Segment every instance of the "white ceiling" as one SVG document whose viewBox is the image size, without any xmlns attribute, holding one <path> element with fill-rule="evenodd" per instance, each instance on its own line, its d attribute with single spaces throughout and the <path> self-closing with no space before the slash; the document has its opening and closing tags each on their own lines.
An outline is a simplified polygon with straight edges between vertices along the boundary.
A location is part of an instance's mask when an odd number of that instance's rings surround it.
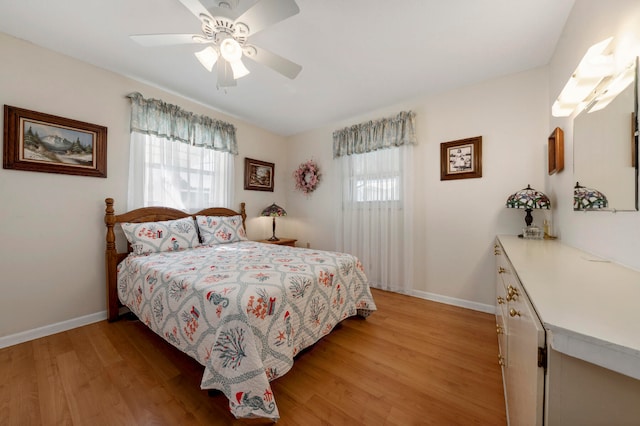
<svg viewBox="0 0 640 426">
<path fill-rule="evenodd" d="M 575 0 L 296 0 L 301 13 L 251 36 L 249 41 L 304 66 L 296 80 L 290 80 L 257 63 L 244 61 L 251 74 L 237 81 L 239 86 L 221 90 L 216 89 L 216 77 L 202 67 L 192 53 L 203 48 L 197 45 L 142 47 L 128 38 L 130 34 L 174 33 L 200 33 L 200 21 L 177 0 L 0 0 L 0 31 L 95 65 L 182 95 L 281 135 L 291 135 L 406 100 L 545 65 L 549 62 Z M 255 0 L 240 0 L 239 12 L 249 7 Z M 213 5 L 215 0 L 201 0 L 205 7 Z"/>
</svg>

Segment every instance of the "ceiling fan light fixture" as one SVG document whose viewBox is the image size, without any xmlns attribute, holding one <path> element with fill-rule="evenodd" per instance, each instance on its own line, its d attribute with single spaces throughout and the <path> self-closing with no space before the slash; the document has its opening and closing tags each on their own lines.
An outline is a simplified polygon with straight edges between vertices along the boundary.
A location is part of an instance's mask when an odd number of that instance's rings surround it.
<svg viewBox="0 0 640 426">
<path fill-rule="evenodd" d="M 238 79 L 245 76 L 249 74 L 250 72 L 243 63 L 241 59 L 237 60 L 233 62 L 229 62 L 232 69 L 234 79 Z"/>
<path fill-rule="evenodd" d="M 242 49 L 239 43 L 232 37 L 228 37 L 221 42 L 220 47 L 220 52 L 223 58 L 229 63 L 233 63 L 241 59 L 242 55 Z"/>
<path fill-rule="evenodd" d="M 143 46 L 152 46 L 194 44 L 203 44 L 206 48 L 194 53 L 199 62 L 209 71 L 217 74 L 217 88 L 236 86 L 236 80 L 250 73 L 243 63 L 241 58 L 246 57 L 290 79 L 295 79 L 302 69 L 300 65 L 262 48 L 258 48 L 247 44 L 248 38 L 270 26 L 297 14 L 301 11 L 294 0 L 252 0 L 253 5 L 236 17 L 236 13 L 228 13 L 228 9 L 234 9 L 239 6 L 240 0 L 206 0 L 207 7 L 203 4 L 205 0 L 177 0 L 201 21 L 201 34 L 142 34 L 129 36 L 135 41 Z"/>
<path fill-rule="evenodd" d="M 204 67 L 210 72 L 211 72 L 219 56 L 218 52 L 211 46 L 209 46 L 204 49 L 200 51 L 194 53 L 197 58 Z"/>
</svg>

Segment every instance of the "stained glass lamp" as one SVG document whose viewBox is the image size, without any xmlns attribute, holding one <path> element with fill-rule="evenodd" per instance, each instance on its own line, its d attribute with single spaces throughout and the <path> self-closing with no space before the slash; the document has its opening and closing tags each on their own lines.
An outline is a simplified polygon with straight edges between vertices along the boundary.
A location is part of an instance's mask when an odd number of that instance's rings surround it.
<svg viewBox="0 0 640 426">
<path fill-rule="evenodd" d="M 506 207 L 520 209 L 525 209 L 526 214 L 525 219 L 526 226 L 529 227 L 533 222 L 533 218 L 531 214 L 532 209 L 549 209 L 551 204 L 549 198 L 544 194 L 532 188 L 528 184 L 527 188 L 518 191 L 507 198 Z"/>
<path fill-rule="evenodd" d="M 581 186 L 577 181 L 574 190 L 574 202 L 573 206 L 575 211 L 576 210 L 599 209 L 608 207 L 608 201 L 606 196 L 598 190 Z"/>
<path fill-rule="evenodd" d="M 261 212 L 261 216 L 268 217 L 273 217 L 273 222 L 272 229 L 273 233 L 272 237 L 267 240 L 272 241 L 279 241 L 275 234 L 276 224 L 276 217 L 286 216 L 287 212 L 281 207 L 274 203 L 267 207 Z"/>
</svg>

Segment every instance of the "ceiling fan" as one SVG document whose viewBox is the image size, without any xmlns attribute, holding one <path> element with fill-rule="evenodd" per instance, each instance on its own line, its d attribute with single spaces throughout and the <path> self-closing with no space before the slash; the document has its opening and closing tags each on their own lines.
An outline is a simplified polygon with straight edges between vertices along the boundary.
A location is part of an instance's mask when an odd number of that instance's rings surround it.
<svg viewBox="0 0 640 426">
<path fill-rule="evenodd" d="M 291 79 L 295 78 L 301 70 L 301 66 L 272 52 L 248 43 L 248 38 L 267 27 L 299 13 L 299 9 L 294 0 L 259 0 L 235 19 L 230 17 L 230 9 L 238 4 L 238 0 L 216 1 L 216 7 L 207 10 L 199 0 L 179 0 L 187 9 L 201 21 L 202 34 L 156 34 L 130 35 L 131 39 L 144 46 L 159 46 L 189 44 L 198 44 L 207 45 L 204 49 L 194 53 L 198 60 L 210 73 L 216 67 L 218 87 L 236 86 L 236 80 L 250 73 L 241 60 L 245 57 L 266 66 Z"/>
</svg>

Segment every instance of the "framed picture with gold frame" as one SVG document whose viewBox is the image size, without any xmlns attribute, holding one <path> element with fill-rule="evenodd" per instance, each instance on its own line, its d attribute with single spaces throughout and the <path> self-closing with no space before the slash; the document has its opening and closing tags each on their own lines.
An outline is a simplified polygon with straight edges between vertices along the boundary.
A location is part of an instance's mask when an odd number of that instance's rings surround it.
<svg viewBox="0 0 640 426">
<path fill-rule="evenodd" d="M 478 178 L 482 177 L 482 136 L 440 143 L 441 153 L 440 157 L 441 161 L 441 180 L 448 180 L 472 178 Z"/>
<path fill-rule="evenodd" d="M 548 140 L 548 174 L 552 175 L 563 170 L 564 168 L 564 145 L 563 130 L 557 126 L 549 137 Z"/>
</svg>

